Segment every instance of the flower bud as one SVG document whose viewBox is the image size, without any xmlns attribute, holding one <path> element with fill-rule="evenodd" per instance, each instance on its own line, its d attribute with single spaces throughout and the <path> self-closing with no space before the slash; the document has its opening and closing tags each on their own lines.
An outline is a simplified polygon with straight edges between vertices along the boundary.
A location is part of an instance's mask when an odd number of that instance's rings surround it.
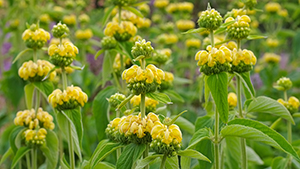
<svg viewBox="0 0 300 169">
<path fill-rule="evenodd" d="M 117 93 L 115 94 L 110 96 L 110 99 L 109 97 L 108 101 L 110 104 L 112 108 L 116 108 L 120 103 L 126 99 L 126 96 L 122 94 Z"/>
<path fill-rule="evenodd" d="M 101 45 L 103 49 L 112 49 L 116 48 L 117 44 L 117 42 L 114 37 L 111 37 L 108 36 L 104 37 L 101 41 Z"/>
<path fill-rule="evenodd" d="M 167 7 L 168 3 L 169 5 L 169 0 L 156 0 L 154 1 L 154 5 L 156 8 L 160 8 L 161 9 Z"/>
<path fill-rule="evenodd" d="M 90 17 L 86 14 L 83 14 L 79 15 L 78 19 L 81 24 L 86 24 L 90 22 Z"/>
<path fill-rule="evenodd" d="M 106 26 L 105 31 L 104 29 L 104 34 L 107 36 L 113 36 L 118 41 L 127 41 L 136 34 L 137 30 L 137 29 L 133 24 L 133 23 L 126 21 L 121 21 L 120 26 L 118 22 L 109 22 Z"/>
<path fill-rule="evenodd" d="M 82 41 L 87 40 L 91 38 L 92 38 L 93 34 L 94 33 L 90 30 L 92 29 L 86 29 L 84 30 L 77 30 L 75 33 L 75 37 L 80 40 L 84 40 Z"/>
<path fill-rule="evenodd" d="M 277 86 L 274 86 L 276 89 L 284 91 L 289 90 L 292 86 L 292 82 L 289 78 L 283 77 L 281 78 L 276 82 Z"/>
<path fill-rule="evenodd" d="M 76 17 L 73 13 L 72 15 L 67 15 L 63 17 L 63 24 L 64 22 L 67 26 L 72 27 L 76 25 Z"/>
<path fill-rule="evenodd" d="M 51 61 L 54 65 L 62 67 L 66 67 L 70 65 L 71 64 L 78 53 L 78 48 L 70 42 L 64 42 L 64 43 L 57 45 L 54 44 L 49 46 L 48 51 L 48 52 Z"/>
<path fill-rule="evenodd" d="M 275 64 L 279 62 L 280 62 L 281 58 L 281 56 L 274 53 L 265 53 L 263 56 L 263 61 L 267 63 Z"/>
<path fill-rule="evenodd" d="M 62 24 L 59 22 L 58 24 L 53 26 L 52 31 L 52 33 L 55 38 L 64 38 L 68 36 L 69 34 L 69 29 L 66 24 Z"/>
<path fill-rule="evenodd" d="M 281 8 L 280 4 L 276 2 L 270 2 L 265 5 L 265 9 L 267 12 L 274 13 L 278 12 Z"/>
<path fill-rule="evenodd" d="M 152 46 L 151 47 L 151 42 L 149 41 L 145 42 L 147 41 L 144 39 L 142 40 L 136 41 L 134 46 L 132 48 L 131 52 L 134 58 L 136 58 L 143 55 L 146 58 L 150 57 L 152 53 L 154 50 Z"/>
<path fill-rule="evenodd" d="M 210 8 L 205 11 L 201 12 L 201 14 L 198 21 L 199 26 L 202 27 L 206 28 L 210 30 L 215 30 L 219 28 L 221 26 L 223 19 L 219 12 L 214 9 L 210 9 Z"/>
<path fill-rule="evenodd" d="M 250 25 L 249 25 L 251 21 L 250 17 L 246 15 L 241 15 L 243 16 L 237 16 L 236 21 L 236 22 L 227 27 L 227 30 L 226 30 L 230 38 L 237 39 L 243 39 L 247 37 L 249 35 L 250 31 Z M 230 17 L 225 20 L 225 23 L 235 20 L 234 18 Z"/>
<path fill-rule="evenodd" d="M 178 29 L 178 30 L 183 31 L 185 31 L 195 28 L 195 23 L 193 21 L 187 20 L 178 20 L 176 23 L 176 25 Z"/>
<path fill-rule="evenodd" d="M 22 35 L 22 38 L 25 42 L 27 47 L 30 48 L 34 49 L 38 49 L 42 48 L 45 44 L 50 38 L 50 34 L 46 31 L 44 29 L 38 28 L 34 23 L 30 28 L 25 30 Z"/>
<path fill-rule="evenodd" d="M 193 38 L 191 39 L 187 39 L 185 42 L 186 47 L 188 48 L 192 48 L 197 49 L 201 47 L 201 41 L 199 39 L 195 39 Z"/>
<path fill-rule="evenodd" d="M 234 109 L 237 105 L 237 97 L 235 93 L 231 92 L 228 94 L 228 101 L 229 107 L 230 109 Z"/>
</svg>

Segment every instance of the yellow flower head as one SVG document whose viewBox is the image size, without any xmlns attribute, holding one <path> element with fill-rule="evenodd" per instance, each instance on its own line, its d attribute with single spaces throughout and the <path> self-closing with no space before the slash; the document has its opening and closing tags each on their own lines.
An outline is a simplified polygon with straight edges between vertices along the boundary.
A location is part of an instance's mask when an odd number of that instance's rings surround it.
<svg viewBox="0 0 300 169">
<path fill-rule="evenodd" d="M 47 131 L 43 128 L 41 128 L 38 130 L 26 129 L 28 130 L 24 131 L 24 136 L 27 143 L 30 143 L 40 145 L 44 144 L 46 140 L 45 140 L 47 133 Z"/>
<path fill-rule="evenodd" d="M 228 94 L 228 99 L 229 107 L 233 108 L 237 106 L 237 97 L 235 93 L 231 92 Z"/>
<path fill-rule="evenodd" d="M 17 114 L 14 120 L 15 125 L 22 126 L 29 126 L 31 121 L 33 121 L 35 118 L 35 110 L 33 109 L 29 110 L 26 110 L 17 112 Z"/>
<path fill-rule="evenodd" d="M 265 53 L 263 56 L 263 58 L 264 62 L 269 63 L 276 63 L 280 62 L 281 58 L 281 56 L 274 53 Z"/>
<path fill-rule="evenodd" d="M 27 47 L 30 48 L 39 49 L 43 47 L 46 42 L 50 39 L 50 33 L 41 28 L 37 28 L 37 26 L 36 25 L 32 25 L 31 28 L 25 30 L 22 35 L 22 38 L 25 42 Z"/>
<path fill-rule="evenodd" d="M 227 27 L 227 31 L 229 36 L 232 38 L 237 39 L 241 39 L 245 38 L 249 35 L 250 31 L 250 24 L 251 20 L 249 16 L 245 15 L 241 15 L 243 16 L 237 16 L 237 18 L 229 17 L 225 20 L 225 23 L 232 22 L 230 21 L 235 21 L 235 22 Z"/>
<path fill-rule="evenodd" d="M 265 5 L 265 9 L 267 12 L 274 13 L 278 12 L 281 8 L 280 4 L 276 2 L 270 2 Z"/>
<path fill-rule="evenodd" d="M 256 58 L 253 52 L 249 50 L 245 49 L 243 50 L 239 49 L 238 51 L 235 47 L 232 52 L 233 54 L 232 61 L 233 59 L 232 64 L 235 66 L 237 66 L 242 62 L 247 65 L 255 65 L 256 63 Z"/>
<path fill-rule="evenodd" d="M 170 44 L 174 44 L 178 42 L 178 38 L 177 35 L 173 34 L 162 34 L 157 37 L 157 38 L 160 43 Z"/>
<path fill-rule="evenodd" d="M 88 23 L 90 21 L 90 17 L 86 14 L 83 14 L 79 15 L 78 19 L 80 23 Z"/>
<path fill-rule="evenodd" d="M 285 9 L 280 9 L 282 10 L 278 11 L 278 14 L 281 16 L 286 18 L 288 15 L 288 11 Z"/>
<path fill-rule="evenodd" d="M 43 14 L 41 15 L 40 15 L 39 19 L 41 23 L 43 23 L 48 24 L 51 20 L 50 16 L 47 14 Z"/>
<path fill-rule="evenodd" d="M 201 47 L 201 43 L 200 39 L 197 39 L 193 38 L 191 39 L 187 39 L 185 42 L 186 47 L 191 48 L 200 48 Z"/>
<path fill-rule="evenodd" d="M 178 20 L 176 23 L 177 28 L 181 31 L 187 31 L 187 30 L 195 28 L 195 23 L 193 21 L 189 20 Z"/>
<path fill-rule="evenodd" d="M 199 60 L 198 63 L 199 66 L 206 64 L 210 67 L 214 67 L 218 61 L 220 64 L 224 64 L 226 62 L 231 62 L 232 60 L 232 53 L 227 47 L 223 46 L 222 45 L 219 49 L 215 48 L 211 48 L 211 46 L 208 46 L 207 49 L 209 51 L 203 50 L 199 51 L 196 53 L 195 60 Z"/>
<path fill-rule="evenodd" d="M 227 43 L 226 46 L 228 48 L 231 50 L 234 50 L 234 48 L 237 48 L 237 44 L 233 41 L 231 41 Z"/>
<path fill-rule="evenodd" d="M 121 21 L 120 26 L 118 22 L 112 21 L 114 22 L 109 22 L 106 26 L 105 31 L 104 29 L 104 34 L 107 36 L 114 36 L 116 40 L 121 41 L 126 41 L 130 39 L 132 37 L 136 35 L 137 29 L 132 22 L 126 21 Z"/>
<path fill-rule="evenodd" d="M 266 40 L 268 46 L 272 48 L 276 48 L 279 44 L 279 40 L 278 39 L 268 38 L 267 41 Z"/>
<path fill-rule="evenodd" d="M 146 97 L 145 102 L 146 109 L 149 108 L 149 109 L 156 108 L 156 106 L 157 106 L 159 102 L 153 99 Z M 131 104 L 135 107 L 136 107 L 140 106 L 141 98 L 141 97 L 139 94 L 138 96 L 134 96 L 130 101 Z"/>
<path fill-rule="evenodd" d="M 92 38 L 93 34 L 94 33 L 90 30 L 92 29 L 87 29 L 83 30 L 77 30 L 75 33 L 75 37 L 80 40 L 87 40 L 91 38 Z"/>
<path fill-rule="evenodd" d="M 166 11 L 171 14 L 176 13 L 174 12 L 178 12 L 179 4 L 177 3 L 171 3 L 166 7 Z"/>
<path fill-rule="evenodd" d="M 294 109 L 298 110 L 298 109 L 300 105 L 300 104 L 299 100 L 295 97 L 294 98 L 293 96 L 289 98 L 288 102 L 293 108 Z"/>
<path fill-rule="evenodd" d="M 63 23 L 64 23 L 69 26 L 75 26 L 76 24 L 76 17 L 73 13 L 72 15 L 67 15 L 63 17 Z"/>
<path fill-rule="evenodd" d="M 157 8 L 164 8 L 169 4 L 169 0 L 155 0 L 154 2 L 154 6 Z"/>
<path fill-rule="evenodd" d="M 86 94 L 79 87 L 75 86 L 71 85 L 73 86 L 68 86 L 66 90 L 62 91 L 59 89 L 54 90 L 49 96 L 48 99 L 49 103 L 55 108 L 62 110 L 67 109 L 71 109 L 75 108 L 79 106 L 83 107 L 85 103 L 86 103 L 88 98 Z"/>
<path fill-rule="evenodd" d="M 148 15 L 150 11 L 150 8 L 148 4 L 142 4 L 138 6 L 138 8 L 144 15 Z"/>
<path fill-rule="evenodd" d="M 184 12 L 191 13 L 192 12 L 194 7 L 193 3 L 189 2 L 180 2 L 182 3 L 178 3 L 178 10 L 182 12 Z"/>
<path fill-rule="evenodd" d="M 53 66 L 50 62 L 43 60 L 38 60 L 37 63 L 34 62 L 30 60 L 31 61 L 25 62 L 23 63 L 18 72 L 20 77 L 25 80 L 34 81 L 41 81 L 50 71 L 50 70 L 54 68 L 54 64 Z M 55 78 L 57 72 L 53 71 L 54 72 L 50 73 L 49 79 L 52 80 Z"/>
<path fill-rule="evenodd" d="M 62 43 L 62 45 L 59 44 L 59 45 L 54 44 L 50 46 L 48 50 L 48 54 L 51 56 L 56 55 L 58 55 L 62 57 L 68 57 L 75 58 L 78 53 L 78 48 L 70 42 L 67 41 L 67 42 Z"/>
</svg>

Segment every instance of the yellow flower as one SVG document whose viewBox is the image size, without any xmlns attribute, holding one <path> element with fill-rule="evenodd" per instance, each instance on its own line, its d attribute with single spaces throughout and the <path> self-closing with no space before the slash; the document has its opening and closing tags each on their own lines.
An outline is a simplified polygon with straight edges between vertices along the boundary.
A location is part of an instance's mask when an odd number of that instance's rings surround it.
<svg viewBox="0 0 300 169">
<path fill-rule="evenodd" d="M 232 60 L 233 60 L 232 63 L 234 66 L 238 66 L 242 60 L 246 65 L 255 65 L 256 63 L 256 58 L 253 52 L 249 50 L 244 49 L 244 50 L 239 49 L 238 51 L 236 48 L 232 51 L 233 55 Z"/>
<path fill-rule="evenodd" d="M 281 8 L 280 4 L 276 2 L 270 2 L 265 5 L 265 9 L 267 12 L 274 13 L 278 12 Z"/>
<path fill-rule="evenodd" d="M 195 28 L 195 23 L 193 21 L 189 20 L 184 20 L 180 19 L 182 20 L 178 20 L 176 23 L 177 28 L 181 31 L 187 31 L 187 30 Z"/>
<path fill-rule="evenodd" d="M 88 98 L 87 96 L 79 87 L 75 86 L 71 85 L 73 86 L 68 86 L 66 90 L 62 91 L 59 89 L 54 90 L 49 96 L 48 99 L 49 103 L 55 108 L 62 109 L 60 110 L 76 108 L 78 106 L 84 107 L 84 103 L 86 103 Z"/>
<path fill-rule="evenodd" d="M 278 11 L 278 14 L 283 17 L 287 17 L 288 15 L 288 11 L 285 9 L 280 9 L 282 10 Z"/>
<path fill-rule="evenodd" d="M 41 126 L 42 126 L 47 129 L 52 130 L 54 129 L 55 125 L 53 122 L 53 117 L 47 112 L 42 110 L 44 109 L 40 108 L 39 107 L 36 118 L 38 119 L 41 124 Z"/>
<path fill-rule="evenodd" d="M 83 30 L 77 30 L 75 33 L 75 37 L 80 40 L 87 40 L 91 38 L 92 38 L 93 34 L 94 33 L 90 30 L 92 29 L 87 29 Z"/>
<path fill-rule="evenodd" d="M 42 14 L 42 16 L 41 14 L 39 18 L 40 22 L 45 23 L 46 23 L 46 24 L 50 22 L 51 20 L 50 16 L 47 14 Z"/>
<path fill-rule="evenodd" d="M 278 39 L 276 39 L 268 38 L 267 41 L 267 45 L 270 47 L 274 47 L 274 48 L 278 46 L 279 44 L 279 43 Z"/>
<path fill-rule="evenodd" d="M 274 54 L 276 53 L 265 53 L 263 56 L 263 58 L 264 62 L 269 63 L 276 63 L 280 62 L 281 58 L 280 55 Z"/>
<path fill-rule="evenodd" d="M 43 60 L 38 60 L 37 63 L 34 63 L 34 62 L 30 60 L 31 61 L 25 62 L 23 63 L 18 72 L 19 76 L 25 80 L 36 81 L 41 81 L 50 71 L 50 70 L 54 68 L 54 64 L 53 66 L 50 62 Z M 55 78 L 57 72 L 53 71 L 54 72 L 50 73 L 49 79 L 52 80 Z"/>
<path fill-rule="evenodd" d="M 63 45 L 57 44 L 59 45 L 54 44 L 50 45 L 48 49 L 48 53 L 50 56 L 57 55 L 61 56 L 62 57 L 68 57 L 75 58 L 79 51 L 77 47 L 70 42 L 68 41 L 65 42 L 61 44 Z"/>
<path fill-rule="evenodd" d="M 33 109 L 29 110 L 26 110 L 17 112 L 16 118 L 14 120 L 15 125 L 24 126 L 28 126 L 30 123 L 35 117 L 35 110 Z"/>
<path fill-rule="evenodd" d="M 72 14 L 73 15 L 68 15 L 63 17 L 63 23 L 67 24 L 68 26 L 72 26 L 76 25 L 76 16 Z"/>
<path fill-rule="evenodd" d="M 189 2 L 180 2 L 182 3 L 178 3 L 178 10 L 184 12 L 189 12 L 189 13 L 193 11 L 194 6 L 193 3 Z"/>
<path fill-rule="evenodd" d="M 300 105 L 300 104 L 299 100 L 295 97 L 293 97 L 293 96 L 289 98 L 288 103 L 294 108 L 292 109 L 297 109 L 298 111 L 298 109 Z"/>
<path fill-rule="evenodd" d="M 165 72 L 167 71 L 163 72 L 165 73 L 165 81 L 172 82 L 173 82 L 174 78 L 174 77 L 173 73 L 169 72 Z"/>
<path fill-rule="evenodd" d="M 132 37 L 136 35 L 137 29 L 132 22 L 126 21 L 121 21 L 120 26 L 118 22 L 116 22 L 112 21 L 114 22 L 109 22 L 104 30 L 104 34 L 107 36 L 113 36 L 117 39 L 116 40 L 122 41 L 126 41 L 130 39 Z"/>
<path fill-rule="evenodd" d="M 164 143 L 168 145 L 173 142 L 174 143 L 179 144 L 177 143 L 181 143 L 182 139 L 182 134 L 179 127 L 177 125 L 173 124 L 169 126 L 163 124 L 159 121 L 156 121 L 154 124 L 154 126 L 151 131 L 151 135 L 153 139 L 159 139 Z"/>
<path fill-rule="evenodd" d="M 211 48 L 211 46 L 208 46 L 207 48 L 208 52 L 204 50 L 199 51 L 196 53 L 195 60 L 199 60 L 198 63 L 199 66 L 201 66 L 207 63 L 208 66 L 210 67 L 214 67 L 217 62 L 221 63 L 219 64 L 223 64 L 226 62 L 231 62 L 232 60 L 232 53 L 227 47 L 223 46 L 222 45 L 219 49 L 215 48 Z"/>
<path fill-rule="evenodd" d="M 157 38 L 160 43 L 171 44 L 177 43 L 178 42 L 178 38 L 177 35 L 173 34 L 162 34 L 157 37 Z"/>
<path fill-rule="evenodd" d="M 278 102 L 285 106 L 287 105 L 287 101 L 286 103 L 283 99 L 278 99 L 277 102 Z"/>
<path fill-rule="evenodd" d="M 186 47 L 191 48 L 200 48 L 201 46 L 201 41 L 198 39 L 193 39 L 195 38 L 191 39 L 187 39 L 185 42 Z"/>
<path fill-rule="evenodd" d="M 228 99 L 229 107 L 233 107 L 232 108 L 237 106 L 237 97 L 235 93 L 231 92 L 228 94 Z"/>
<path fill-rule="evenodd" d="M 154 6 L 158 8 L 164 8 L 169 4 L 169 0 L 155 0 L 154 2 Z"/>
</svg>

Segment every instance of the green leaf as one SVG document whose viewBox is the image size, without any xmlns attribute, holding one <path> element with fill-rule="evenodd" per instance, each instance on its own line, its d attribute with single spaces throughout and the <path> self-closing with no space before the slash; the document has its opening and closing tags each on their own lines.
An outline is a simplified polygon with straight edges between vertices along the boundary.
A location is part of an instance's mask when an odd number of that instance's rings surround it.
<svg viewBox="0 0 300 169">
<path fill-rule="evenodd" d="M 281 117 L 295 124 L 295 123 L 290 113 L 286 108 L 285 106 L 275 100 L 272 99 L 264 96 L 260 96 L 256 98 L 249 104 L 247 111 L 248 113 L 251 112 L 267 113 Z"/>
<path fill-rule="evenodd" d="M 235 72 L 235 75 L 239 77 L 242 81 L 245 95 L 247 99 L 250 99 L 254 97 L 255 95 L 255 91 L 250 78 L 250 72 L 246 72 L 239 74 Z"/>
<path fill-rule="evenodd" d="M 139 160 L 138 159 L 137 164 L 135 168 L 136 169 L 142 169 L 157 158 L 160 157 L 164 156 L 161 154 L 155 154 L 157 155 L 152 155 L 145 158 L 141 160 Z"/>
<path fill-rule="evenodd" d="M 180 116 L 175 122 L 175 124 L 177 124 L 180 128 L 181 129 L 186 131 L 190 134 L 193 135 L 195 131 L 195 126 L 188 120 L 183 117 Z M 171 120 L 172 119 L 177 116 L 175 116 L 175 114 L 174 116 L 171 116 Z"/>
<path fill-rule="evenodd" d="M 47 168 L 56 168 L 56 167 L 58 160 L 58 151 L 59 153 L 58 144 L 58 140 L 57 136 L 53 131 L 49 130 L 47 130 L 46 144 L 45 144 L 40 147 L 40 149 L 44 154 L 46 158 L 46 164 Z"/>
<path fill-rule="evenodd" d="M 248 161 L 258 165 L 263 165 L 264 163 L 257 153 L 250 147 L 247 146 L 246 148 L 247 156 Z"/>
<path fill-rule="evenodd" d="M 127 145 L 119 158 L 116 165 L 116 169 L 125 169 L 132 168 L 133 164 L 135 163 L 137 159 L 139 159 L 142 154 L 146 148 L 146 145 L 144 144 L 137 145 L 137 144 L 132 143 L 128 145 Z"/>
<path fill-rule="evenodd" d="M 225 28 L 235 23 L 237 21 L 234 20 L 232 21 L 230 21 L 222 24 L 220 27 L 225 27 Z"/>
<path fill-rule="evenodd" d="M 146 96 L 162 103 L 167 104 L 172 104 L 171 100 L 170 100 L 169 96 L 163 93 L 154 92 L 152 93 L 147 93 Z"/>
<path fill-rule="evenodd" d="M 144 1 L 142 2 L 138 2 L 134 4 L 130 5 L 133 6 L 138 6 L 149 3 L 149 1 Z"/>
<path fill-rule="evenodd" d="M 221 27 L 217 29 L 214 33 L 214 35 L 215 35 L 225 32 L 227 28 L 225 27 Z"/>
<path fill-rule="evenodd" d="M 237 119 L 230 121 L 227 126 L 224 127 L 221 131 L 221 137 L 225 138 L 226 137 L 240 137 L 248 139 L 251 139 L 255 141 L 259 141 L 272 146 L 281 150 L 291 155 L 296 159 L 300 162 L 300 160 L 297 154 L 291 145 L 286 141 L 284 137 L 272 129 L 265 125 L 259 122 L 253 120 L 245 119 Z"/>
<path fill-rule="evenodd" d="M 166 91 L 162 91 L 169 96 L 170 96 L 171 100 L 174 101 L 180 102 L 183 103 L 184 101 L 184 100 L 176 91 L 172 90 L 164 90 Z"/>
<path fill-rule="evenodd" d="M 31 109 L 32 107 L 33 98 L 34 88 L 35 88 L 33 84 L 31 83 L 29 84 L 27 84 L 24 88 L 25 96 L 25 100 L 27 108 L 27 109 Z"/>
<path fill-rule="evenodd" d="M 70 167 L 64 156 L 64 154 L 60 161 L 60 166 L 61 168 L 59 169 L 70 169 Z"/>
<path fill-rule="evenodd" d="M 183 169 L 187 168 L 185 169 L 191 168 L 191 158 L 183 156 L 181 158 L 181 168 Z"/>
<path fill-rule="evenodd" d="M 121 8 L 125 8 L 123 9 L 130 11 L 136 15 L 142 18 L 144 18 L 143 14 L 141 12 L 134 8 L 129 6 L 124 6 Z"/>
<path fill-rule="evenodd" d="M 287 161 L 285 158 L 281 157 L 277 157 L 273 159 L 271 167 L 273 168 L 271 169 L 286 169 L 287 165 L 286 167 Z"/>
<path fill-rule="evenodd" d="M 116 53 L 117 52 L 107 51 L 106 50 L 104 57 L 102 71 L 102 87 L 105 86 L 106 82 L 110 79 L 111 75 L 111 74 L 113 71 L 113 64 L 115 59 Z"/>
<path fill-rule="evenodd" d="M 15 58 L 12 63 L 14 64 L 17 60 L 21 58 L 21 56 L 22 56 L 29 51 L 33 51 L 32 50 L 31 48 L 28 48 L 24 50 L 19 53 Z"/>
<path fill-rule="evenodd" d="M 106 25 L 106 23 L 112 12 L 115 7 L 116 6 L 110 6 L 107 11 L 106 11 L 102 21 L 102 25 Z"/>
<path fill-rule="evenodd" d="M 21 126 L 17 126 L 17 127 L 13 129 L 11 133 L 9 139 L 10 137 L 10 146 L 14 153 L 16 153 L 18 150 L 18 146 L 20 145 L 21 141 L 20 137 L 17 136 L 19 136 L 26 130 L 25 128 Z M 16 145 L 16 142 L 18 142 L 18 145 Z"/>
<path fill-rule="evenodd" d="M 71 132 L 74 149 L 75 153 L 78 155 L 80 162 L 82 159 L 81 152 L 81 148 L 82 130 L 82 122 L 81 122 L 78 121 L 79 119 L 77 118 L 80 118 L 80 121 L 81 121 L 81 118 L 80 107 L 79 110 L 74 109 L 61 111 L 57 113 L 57 121 L 60 128 L 63 132 L 67 140 L 69 140 L 69 125 L 71 125 Z M 75 115 L 71 115 L 71 113 L 78 113 Z M 73 120 L 77 122 L 73 123 Z M 81 130 L 80 128 L 81 125 Z"/>
<path fill-rule="evenodd" d="M 108 120 L 107 115 L 109 104 L 106 98 L 108 98 L 112 95 L 118 91 L 112 86 L 111 86 L 109 87 L 108 87 L 98 93 L 93 102 L 92 109 L 93 114 L 95 117 L 96 125 L 96 129 L 98 133 L 98 138 L 100 141 L 106 137 L 105 132 L 106 126 L 107 128 Z"/>
<path fill-rule="evenodd" d="M 170 158 L 167 158 L 165 165 L 165 169 L 179 169 L 179 167 L 178 156 L 174 156 Z"/>
<path fill-rule="evenodd" d="M 249 40 L 262 39 L 268 38 L 266 37 L 268 36 L 254 35 L 250 35 L 246 38 Z"/>
<path fill-rule="evenodd" d="M 97 164 L 94 168 L 95 169 L 115 169 L 115 166 L 114 165 L 107 162 L 101 162 Z"/>
<path fill-rule="evenodd" d="M 204 28 L 198 28 L 196 29 L 191 29 L 187 31 L 182 33 L 183 34 L 187 34 L 196 33 L 200 33 L 208 29 Z"/>
<path fill-rule="evenodd" d="M 0 163 L 0 167 L 1 165 L 2 163 L 3 165 L 3 163 L 7 158 L 13 154 L 13 152 L 12 148 L 9 148 L 3 155 L 1 158 Z"/>
<path fill-rule="evenodd" d="M 220 45 L 221 45 L 230 41 L 232 40 L 230 39 L 226 39 L 226 40 L 216 43 L 215 42 L 215 46 Z"/>
<path fill-rule="evenodd" d="M 191 139 L 188 147 L 186 148 L 190 149 L 191 148 L 201 141 L 207 139 L 209 139 L 209 133 L 208 129 L 204 128 L 203 129 L 199 129 L 199 130 L 195 132 Z"/>
<path fill-rule="evenodd" d="M 106 50 L 102 49 L 100 50 L 95 54 L 94 59 L 96 60 L 101 54 L 105 52 L 105 51 Z"/>
<path fill-rule="evenodd" d="M 229 169 L 235 169 L 240 168 L 241 164 L 241 151 L 240 138 L 236 137 L 227 137 L 226 139 L 225 137 L 226 144 L 226 148 L 225 146 L 224 151 L 226 158 L 226 164 L 227 164 Z"/>
<path fill-rule="evenodd" d="M 34 82 L 32 83 L 43 95 L 47 100 L 48 98 L 48 97 L 53 91 L 54 90 L 53 83 L 49 81 L 43 81 L 41 82 Z"/>
<path fill-rule="evenodd" d="M 20 147 L 17 151 L 15 157 L 14 155 L 13 161 L 11 167 L 12 168 L 14 168 L 22 157 L 32 149 L 28 147 Z"/>
<path fill-rule="evenodd" d="M 187 157 L 194 158 L 200 160 L 211 162 L 208 158 L 199 152 L 195 150 L 189 149 L 184 150 L 178 151 L 177 155 L 178 153 L 178 155 Z"/>
<path fill-rule="evenodd" d="M 208 77 L 207 82 L 216 105 L 218 112 L 220 115 L 220 119 L 225 123 L 227 123 L 228 119 L 228 112 L 229 110 L 227 98 L 228 94 L 227 89 L 227 74 L 223 72 L 223 73 L 212 75 Z"/>
<path fill-rule="evenodd" d="M 119 143 L 111 143 L 109 142 L 107 143 L 102 147 L 96 150 L 98 151 L 94 152 L 93 156 L 92 156 L 90 164 L 91 168 L 93 168 L 101 162 L 106 157 L 110 154 L 117 149 L 122 148 L 120 147 L 124 147 L 124 145 L 122 145 Z"/>
</svg>

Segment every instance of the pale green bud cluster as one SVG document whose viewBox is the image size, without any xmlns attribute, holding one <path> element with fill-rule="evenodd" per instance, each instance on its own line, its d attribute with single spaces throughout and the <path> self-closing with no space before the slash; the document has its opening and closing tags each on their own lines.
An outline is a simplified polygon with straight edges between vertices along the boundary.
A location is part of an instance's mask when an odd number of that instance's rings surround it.
<svg viewBox="0 0 300 169">
<path fill-rule="evenodd" d="M 215 30 L 219 28 L 222 23 L 223 19 L 219 12 L 214 9 L 207 9 L 207 10 L 202 12 L 199 18 L 198 23 L 200 27 L 202 27 L 206 28 L 210 30 Z"/>
<path fill-rule="evenodd" d="M 276 83 L 278 85 L 274 87 L 278 90 L 284 91 L 289 90 L 292 86 L 292 82 L 289 78 L 285 77 L 280 78 Z"/>
<path fill-rule="evenodd" d="M 181 146 L 181 143 L 173 142 L 169 143 L 171 144 L 167 144 L 163 142 L 161 141 L 163 140 L 157 139 L 155 140 L 153 140 L 150 145 L 150 148 L 154 150 L 156 153 L 161 154 L 167 154 L 167 155 L 169 158 L 176 155 L 178 150 L 180 150 Z"/>
<path fill-rule="evenodd" d="M 117 44 L 117 42 L 115 38 L 113 37 L 105 36 L 107 37 L 105 37 L 101 40 L 101 44 L 103 49 L 112 49 L 116 48 Z"/>
<path fill-rule="evenodd" d="M 52 32 L 53 36 L 56 38 L 64 38 L 68 36 L 69 34 L 69 29 L 66 24 L 63 24 L 59 23 L 53 27 Z"/>
<path fill-rule="evenodd" d="M 143 40 L 139 40 L 135 42 L 135 44 L 132 48 L 131 52 L 134 58 L 136 58 L 140 56 L 144 56 L 146 58 L 150 57 L 152 53 L 154 50 L 152 46 L 151 47 L 151 42 L 149 41 L 145 42 L 147 41 L 144 39 Z"/>
<path fill-rule="evenodd" d="M 126 99 L 126 96 L 122 94 L 118 93 L 117 93 L 113 95 L 108 99 L 109 104 L 110 102 L 111 107 L 116 108 L 120 103 Z"/>
</svg>

